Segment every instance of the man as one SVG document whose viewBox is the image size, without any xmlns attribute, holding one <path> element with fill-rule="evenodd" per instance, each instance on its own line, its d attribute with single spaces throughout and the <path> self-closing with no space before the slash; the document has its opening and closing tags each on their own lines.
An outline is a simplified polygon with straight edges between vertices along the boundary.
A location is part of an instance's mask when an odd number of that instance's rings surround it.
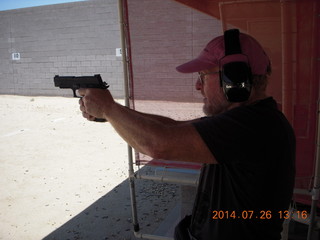
<svg viewBox="0 0 320 240">
<path fill-rule="evenodd" d="M 185 73 L 199 72 L 199 77 L 195 86 L 203 96 L 204 105 L 203 109 L 207 117 L 190 121 L 176 121 L 165 117 L 138 112 L 116 104 L 108 90 L 94 89 L 81 89 L 78 93 L 84 97 L 80 101 L 80 107 L 84 117 L 90 120 L 97 118 L 106 118 L 127 143 L 137 150 L 154 158 L 171 160 L 203 163 L 197 195 L 192 216 L 184 219 L 176 228 L 175 239 L 195 239 L 199 240 L 210 239 L 222 240 L 241 239 L 271 240 L 280 238 L 282 228 L 283 216 L 289 205 L 292 196 L 294 180 L 295 140 L 293 130 L 281 112 L 277 110 L 276 101 L 266 95 L 267 78 L 271 71 L 269 59 L 257 41 L 248 35 L 236 32 L 236 47 L 240 52 L 228 52 L 225 46 L 229 45 L 226 35 L 213 39 L 196 59 L 177 67 L 178 71 Z M 236 80 L 240 74 L 244 82 Z"/>
</svg>

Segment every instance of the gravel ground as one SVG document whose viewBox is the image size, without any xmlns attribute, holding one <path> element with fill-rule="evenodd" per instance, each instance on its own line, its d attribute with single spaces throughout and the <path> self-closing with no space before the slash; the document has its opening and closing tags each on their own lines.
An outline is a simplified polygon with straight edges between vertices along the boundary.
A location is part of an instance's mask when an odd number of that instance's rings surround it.
<svg viewBox="0 0 320 240">
<path fill-rule="evenodd" d="M 125 240 L 133 239 L 129 185 L 127 178 L 128 163 L 127 158 L 127 145 L 116 133 L 108 123 L 100 123 L 88 122 L 80 116 L 77 99 L 58 97 L 36 97 L 10 96 L 2 95 L 0 99 L 1 120 L 0 135 L 0 210 L 0 239 L 6 240 L 69 239 L 73 240 L 77 239 L 104 240 L 102 239 Z M 143 233 L 151 233 L 158 227 L 168 214 L 180 201 L 180 187 L 174 184 L 162 183 L 144 180 L 136 180 L 139 224 Z M 201 114 L 201 107 L 197 104 L 144 101 L 137 101 L 136 105 L 138 110 L 173 116 L 179 119 L 186 119 Z M 154 169 L 144 166 L 139 170 L 151 174 Z"/>
</svg>

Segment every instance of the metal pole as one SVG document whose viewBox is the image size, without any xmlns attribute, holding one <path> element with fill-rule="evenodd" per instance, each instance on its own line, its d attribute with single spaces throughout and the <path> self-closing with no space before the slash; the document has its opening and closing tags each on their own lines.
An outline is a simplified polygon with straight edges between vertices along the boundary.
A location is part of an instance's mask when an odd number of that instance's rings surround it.
<svg viewBox="0 0 320 240">
<path fill-rule="evenodd" d="M 127 50 L 126 41 L 125 28 L 127 27 L 125 22 L 124 19 L 124 1 L 126 0 L 118 0 L 119 18 L 120 23 L 121 39 L 122 56 L 123 66 L 124 81 L 125 99 L 125 106 L 129 108 L 129 86 L 128 67 Z M 127 150 L 128 148 L 128 166 L 129 178 L 128 176 L 129 183 L 131 200 L 132 212 L 132 222 L 134 227 L 134 231 L 137 232 L 139 231 L 139 226 L 137 214 L 137 207 L 135 191 L 134 172 L 133 165 L 133 161 L 132 148 L 128 145 Z"/>
<path fill-rule="evenodd" d="M 135 178 L 140 179 L 146 180 L 150 180 L 162 182 L 167 183 L 175 183 L 179 184 L 184 185 L 198 186 L 199 178 L 199 176 L 188 177 L 176 176 L 162 176 L 144 175 L 136 175 Z"/>
<path fill-rule="evenodd" d="M 174 240 L 173 238 L 169 237 L 160 236 L 148 234 L 136 233 L 135 232 L 135 237 L 138 238 L 142 239 L 157 240 Z"/>
<path fill-rule="evenodd" d="M 312 202 L 310 216 L 310 225 L 308 231 L 308 235 L 307 240 L 311 240 L 314 230 L 316 223 L 316 218 L 317 204 L 319 199 L 320 181 L 320 104 L 318 100 L 318 110 L 317 121 L 318 125 L 317 130 L 316 154 L 316 160 L 315 158 L 316 163 L 315 167 L 314 184 L 312 192 Z"/>
<path fill-rule="evenodd" d="M 294 13 L 295 2 L 287 0 L 281 0 L 281 13 L 282 45 L 282 110 L 291 124 L 293 123 L 293 105 L 292 107 L 293 99 L 293 70 L 295 62 L 293 60 L 293 55 L 294 47 L 293 49 L 294 33 L 293 24 L 292 19 L 294 19 L 295 11 Z"/>
<path fill-rule="evenodd" d="M 316 150 L 315 166 L 314 175 L 314 180 L 312 192 L 312 199 L 310 217 L 310 227 L 309 225 L 307 240 L 311 240 L 314 234 L 315 228 L 316 230 L 317 220 L 316 218 L 317 214 L 317 206 L 319 201 L 320 185 L 320 101 L 318 97 L 317 109 L 318 107 L 317 116 L 317 129 Z M 318 29 L 317 26 L 319 14 L 314 11 L 313 12 L 314 14 L 312 18 L 313 26 L 314 26 L 312 32 L 312 39 L 317 39 L 317 33 Z M 316 60 L 318 56 L 318 51 L 314 51 L 313 56 Z M 317 43 L 313 43 L 313 48 L 318 49 Z M 313 10 L 317 9 L 316 5 L 313 5 Z"/>
</svg>

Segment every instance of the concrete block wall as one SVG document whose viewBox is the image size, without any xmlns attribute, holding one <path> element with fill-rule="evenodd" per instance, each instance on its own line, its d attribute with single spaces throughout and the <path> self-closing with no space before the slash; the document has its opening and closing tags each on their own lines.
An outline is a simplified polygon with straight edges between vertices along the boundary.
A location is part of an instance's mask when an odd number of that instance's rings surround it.
<svg viewBox="0 0 320 240">
<path fill-rule="evenodd" d="M 121 57 L 116 57 L 116 48 L 121 48 L 117 1 L 111 0 L 92 0 L 87 1 L 4 11 L 0 11 L 0 94 L 37 95 L 71 95 L 71 90 L 61 90 L 53 87 L 53 76 L 58 75 L 91 75 L 100 73 L 103 79 L 109 83 L 112 94 L 116 97 L 123 97 L 123 80 L 122 61 Z M 20 53 L 20 60 L 12 60 L 12 53 Z"/>
<path fill-rule="evenodd" d="M 209 41 L 214 37 L 222 34 L 222 29 L 220 21 L 174 1 L 166 0 L 128 0 L 129 20 L 131 39 L 132 59 L 134 82 L 134 93 L 136 99 L 146 99 L 188 101 L 200 101 L 201 97 L 194 87 L 197 78 L 197 74 L 183 74 L 176 72 L 175 67 L 196 57 Z"/>
<path fill-rule="evenodd" d="M 39 95 L 69 95 L 71 91 L 58 89 L 53 86 L 53 75 L 91 75 L 100 73 L 105 81 L 109 83 L 112 94 L 118 98 L 122 98 L 124 94 L 123 87 L 123 78 L 122 57 L 116 57 L 116 49 L 121 47 L 117 0 L 90 0 L 88 1 L 53 5 L 5 11 L 0 12 L 0 94 Z M 134 85 L 134 95 L 136 99 L 172 100 L 185 101 L 199 101 L 201 97 L 194 87 L 197 76 L 193 74 L 182 74 L 176 72 L 175 67 L 197 56 L 209 40 L 222 33 L 220 21 L 174 1 L 166 0 L 128 0 Z M 12 53 L 20 53 L 20 60 L 12 60 Z"/>
</svg>

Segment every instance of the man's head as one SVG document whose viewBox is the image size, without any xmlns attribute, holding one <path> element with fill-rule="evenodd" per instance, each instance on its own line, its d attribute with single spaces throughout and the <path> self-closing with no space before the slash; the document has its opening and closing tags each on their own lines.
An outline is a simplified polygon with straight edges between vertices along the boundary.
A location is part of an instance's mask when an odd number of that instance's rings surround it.
<svg viewBox="0 0 320 240">
<path fill-rule="evenodd" d="M 237 30 L 227 30 L 225 34 L 210 41 L 198 57 L 188 62 L 177 67 L 178 72 L 189 73 L 198 72 L 202 77 L 198 79 L 196 86 L 197 90 L 200 90 L 204 97 L 205 104 L 204 109 L 207 115 L 213 115 L 228 109 L 228 105 L 235 105 L 234 103 L 243 102 L 244 105 L 249 100 L 253 100 L 255 94 L 251 94 L 251 86 L 253 86 L 253 91 L 259 90 L 265 91 L 267 76 L 271 73 L 270 61 L 260 44 L 253 38 L 246 34 L 241 33 Z M 214 86 L 208 83 L 212 81 L 219 82 Z M 211 106 L 212 103 L 216 106 Z M 212 74 L 214 72 L 219 74 Z"/>
</svg>

